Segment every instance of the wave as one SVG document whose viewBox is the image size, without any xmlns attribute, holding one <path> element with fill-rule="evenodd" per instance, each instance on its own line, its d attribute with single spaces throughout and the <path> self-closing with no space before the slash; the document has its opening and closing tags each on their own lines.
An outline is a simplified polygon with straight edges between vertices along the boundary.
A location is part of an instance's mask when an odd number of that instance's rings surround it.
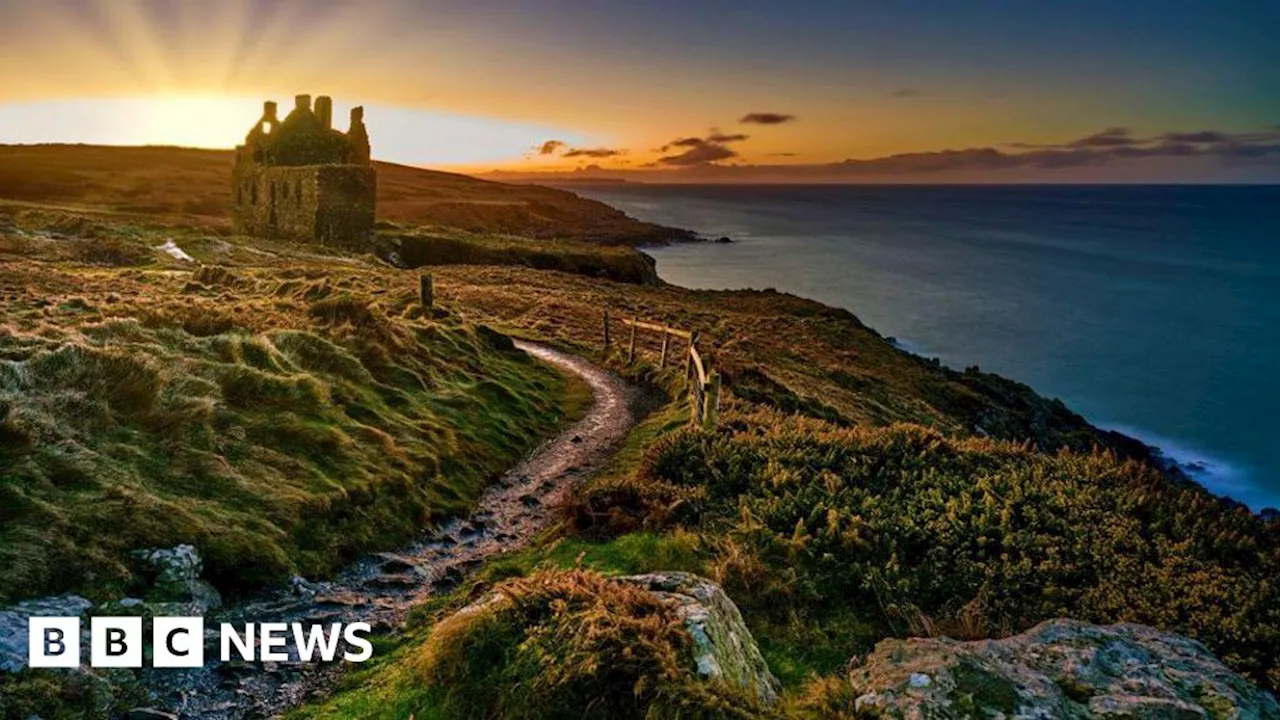
<svg viewBox="0 0 1280 720">
<path fill-rule="evenodd" d="M 1245 465 L 1232 462 L 1181 442 L 1157 435 L 1148 431 L 1119 424 L 1098 424 L 1098 428 L 1114 431 L 1136 439 L 1156 449 L 1162 457 L 1176 464 L 1184 473 L 1216 495 L 1223 495 L 1243 503 L 1256 512 L 1268 507 L 1280 509 L 1280 496 L 1273 490 L 1258 483 L 1252 470 Z"/>
</svg>

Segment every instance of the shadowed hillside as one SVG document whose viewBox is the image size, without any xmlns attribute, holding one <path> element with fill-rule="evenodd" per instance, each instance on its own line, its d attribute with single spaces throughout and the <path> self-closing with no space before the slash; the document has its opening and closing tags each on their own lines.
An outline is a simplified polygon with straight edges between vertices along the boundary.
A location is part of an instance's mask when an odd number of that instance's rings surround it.
<svg viewBox="0 0 1280 720">
<path fill-rule="evenodd" d="M 21 201 L 60 204 L 114 211 L 131 215 L 157 215 L 217 227 L 229 227 L 233 152 L 170 147 L 112 147 L 81 145 L 38 145 L 30 146 L 0 146 L 0 197 Z M 632 245 L 690 239 L 688 232 L 641 222 L 607 205 L 557 189 L 483 181 L 467 176 L 378 162 L 378 211 L 379 220 L 452 227 L 472 232 L 513 234 L 537 238 L 565 238 Z"/>
</svg>

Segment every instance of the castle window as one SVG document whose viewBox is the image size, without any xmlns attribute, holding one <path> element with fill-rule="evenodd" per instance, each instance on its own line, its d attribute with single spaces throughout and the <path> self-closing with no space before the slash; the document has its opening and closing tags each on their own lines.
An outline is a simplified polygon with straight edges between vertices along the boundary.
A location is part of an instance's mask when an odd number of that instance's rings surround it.
<svg viewBox="0 0 1280 720">
<path fill-rule="evenodd" d="M 258 187 L 257 183 L 252 183 L 250 187 L 251 187 L 251 204 L 256 206 L 258 203 Z"/>
<path fill-rule="evenodd" d="M 302 201 L 302 184 L 299 179 L 295 187 L 295 200 L 296 204 L 301 205 Z"/>
</svg>

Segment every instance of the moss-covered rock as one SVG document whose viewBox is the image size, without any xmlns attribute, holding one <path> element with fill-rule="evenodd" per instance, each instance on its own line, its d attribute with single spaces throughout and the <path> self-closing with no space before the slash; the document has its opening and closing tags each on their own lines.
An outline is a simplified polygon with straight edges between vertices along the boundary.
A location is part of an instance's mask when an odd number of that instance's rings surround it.
<svg viewBox="0 0 1280 720">
<path fill-rule="evenodd" d="M 833 688 L 826 694 L 844 697 L 846 717 L 921 718 L 1151 718 L 1280 719 L 1280 706 L 1275 699 L 1226 667 L 1202 643 L 1135 624 L 1100 626 L 1073 620 L 1053 620 L 1041 624 L 1023 634 L 997 640 L 959 642 L 944 638 L 883 641 L 848 677 L 849 689 Z"/>
<path fill-rule="evenodd" d="M 698 676 L 743 691 L 758 699 L 762 705 L 772 705 L 777 701 L 780 685 L 769 669 L 737 607 L 720 586 L 709 580 L 685 572 L 666 572 L 624 577 L 619 580 L 634 585 L 650 592 L 681 620 L 692 641 L 693 658 Z"/>
</svg>

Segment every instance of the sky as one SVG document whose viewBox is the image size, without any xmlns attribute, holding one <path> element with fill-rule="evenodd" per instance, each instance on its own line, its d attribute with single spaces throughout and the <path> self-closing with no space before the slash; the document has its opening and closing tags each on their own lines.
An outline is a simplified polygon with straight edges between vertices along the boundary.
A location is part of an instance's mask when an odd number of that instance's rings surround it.
<svg viewBox="0 0 1280 720">
<path fill-rule="evenodd" d="M 255 121 L 266 98 L 289 108 L 293 94 L 333 95 L 339 119 L 352 104 L 364 104 L 375 158 L 514 178 L 539 173 L 654 180 L 797 182 L 1063 181 L 1280 182 L 1280 3 L 1273 0 L 1018 0 L 795 0 L 791 2 L 719 1 L 497 0 L 0 0 L 0 142 L 72 142 L 233 147 Z"/>
</svg>

